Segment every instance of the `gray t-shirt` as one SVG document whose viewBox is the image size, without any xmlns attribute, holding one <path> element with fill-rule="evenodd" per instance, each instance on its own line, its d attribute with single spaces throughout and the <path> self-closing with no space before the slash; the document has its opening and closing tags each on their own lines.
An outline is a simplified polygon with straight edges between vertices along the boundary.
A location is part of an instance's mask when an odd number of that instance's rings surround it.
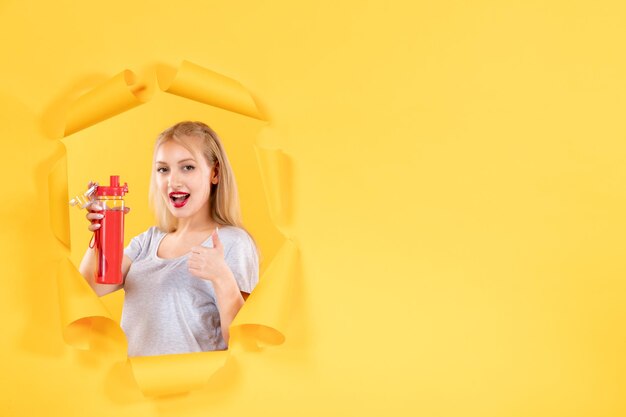
<svg viewBox="0 0 626 417">
<path fill-rule="evenodd" d="M 123 252 L 133 261 L 124 282 L 125 296 L 121 324 L 128 341 L 128 356 L 144 356 L 195 352 L 227 349 L 227 345 L 222 336 L 219 313 L 212 282 L 191 275 L 188 269 L 188 254 L 176 258 L 166 259 L 157 257 L 157 249 L 165 234 L 154 227 L 133 238 Z M 233 226 L 223 226 L 217 232 L 224 248 L 225 261 L 231 270 L 241 291 L 250 293 L 258 282 L 258 256 L 253 241 L 244 230 Z M 214 247 L 210 236 L 201 246 Z"/>
</svg>

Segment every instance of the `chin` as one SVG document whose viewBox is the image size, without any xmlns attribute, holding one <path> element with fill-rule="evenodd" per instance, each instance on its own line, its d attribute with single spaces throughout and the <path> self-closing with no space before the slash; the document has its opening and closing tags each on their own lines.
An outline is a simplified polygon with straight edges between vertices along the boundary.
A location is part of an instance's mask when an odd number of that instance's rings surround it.
<svg viewBox="0 0 626 417">
<path fill-rule="evenodd" d="M 188 213 L 181 213 L 180 210 L 171 210 L 170 208 L 170 214 L 174 217 L 179 219 L 188 217 L 191 215 Z"/>
</svg>

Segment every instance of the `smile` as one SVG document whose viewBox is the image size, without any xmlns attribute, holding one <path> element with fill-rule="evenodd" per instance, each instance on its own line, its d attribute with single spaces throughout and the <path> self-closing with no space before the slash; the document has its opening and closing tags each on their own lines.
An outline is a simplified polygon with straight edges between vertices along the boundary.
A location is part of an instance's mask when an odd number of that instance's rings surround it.
<svg viewBox="0 0 626 417">
<path fill-rule="evenodd" d="M 179 208 L 183 207 L 187 202 L 190 196 L 190 194 L 186 193 L 177 192 L 173 192 L 169 194 L 170 200 L 172 203 L 174 207 Z"/>
</svg>

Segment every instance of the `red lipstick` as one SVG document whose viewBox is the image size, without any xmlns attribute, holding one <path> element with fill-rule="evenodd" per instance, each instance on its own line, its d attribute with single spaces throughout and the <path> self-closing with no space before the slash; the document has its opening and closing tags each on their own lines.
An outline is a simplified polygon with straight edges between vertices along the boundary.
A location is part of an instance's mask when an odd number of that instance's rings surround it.
<svg viewBox="0 0 626 417">
<path fill-rule="evenodd" d="M 190 196 L 190 194 L 181 192 L 173 192 L 169 193 L 170 200 L 175 208 L 180 208 L 184 206 L 187 202 Z"/>
</svg>

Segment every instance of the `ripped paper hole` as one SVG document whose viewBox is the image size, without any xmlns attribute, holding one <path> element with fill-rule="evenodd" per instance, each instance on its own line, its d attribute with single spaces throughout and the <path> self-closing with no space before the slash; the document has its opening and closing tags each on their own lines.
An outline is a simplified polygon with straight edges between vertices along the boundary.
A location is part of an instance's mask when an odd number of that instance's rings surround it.
<svg viewBox="0 0 626 417">
<path fill-rule="evenodd" d="M 105 160 L 114 160 L 117 149 L 110 150 L 110 138 L 122 135 L 130 154 L 134 145 L 133 134 L 141 134 L 144 127 L 129 122 L 129 110 L 139 112 L 166 96 L 167 100 L 184 100 L 176 103 L 192 103 L 196 106 L 210 106 L 236 114 L 263 121 L 251 95 L 239 82 L 184 60 L 179 69 L 162 66 L 154 71 L 160 88 L 153 97 L 149 97 L 150 86 L 137 80 L 133 73 L 126 70 L 78 98 L 69 108 L 65 122 L 65 138 L 74 137 L 82 131 L 97 129 L 104 124 L 114 125 L 106 136 L 97 138 L 98 149 L 86 147 L 77 151 L 81 155 L 96 153 Z M 285 231 L 290 221 L 290 189 L 284 178 L 289 165 L 280 150 L 272 150 L 254 146 L 272 225 L 283 233 L 283 244 L 262 275 L 259 283 L 231 325 L 231 345 L 241 346 L 245 350 L 260 350 L 268 346 L 277 346 L 285 342 L 284 330 L 290 314 L 295 268 L 298 256 L 298 249 L 291 239 L 286 238 Z M 102 300 L 91 290 L 68 256 L 58 266 L 58 287 L 64 339 L 69 346 L 107 356 L 113 352 L 125 356 L 126 344 L 125 337 L 114 316 Z M 202 387 L 217 370 L 223 367 L 229 355 L 236 355 L 236 350 L 129 358 L 134 378 L 140 390 L 147 396 L 156 396 L 178 394 Z M 64 245 L 70 249 L 72 240 L 68 210 L 68 173 L 72 168 L 68 155 L 86 144 L 82 141 L 63 139 L 67 149 L 49 173 L 49 182 L 51 226 L 56 237 Z M 178 117 L 175 110 L 170 110 L 173 118 Z"/>
</svg>

